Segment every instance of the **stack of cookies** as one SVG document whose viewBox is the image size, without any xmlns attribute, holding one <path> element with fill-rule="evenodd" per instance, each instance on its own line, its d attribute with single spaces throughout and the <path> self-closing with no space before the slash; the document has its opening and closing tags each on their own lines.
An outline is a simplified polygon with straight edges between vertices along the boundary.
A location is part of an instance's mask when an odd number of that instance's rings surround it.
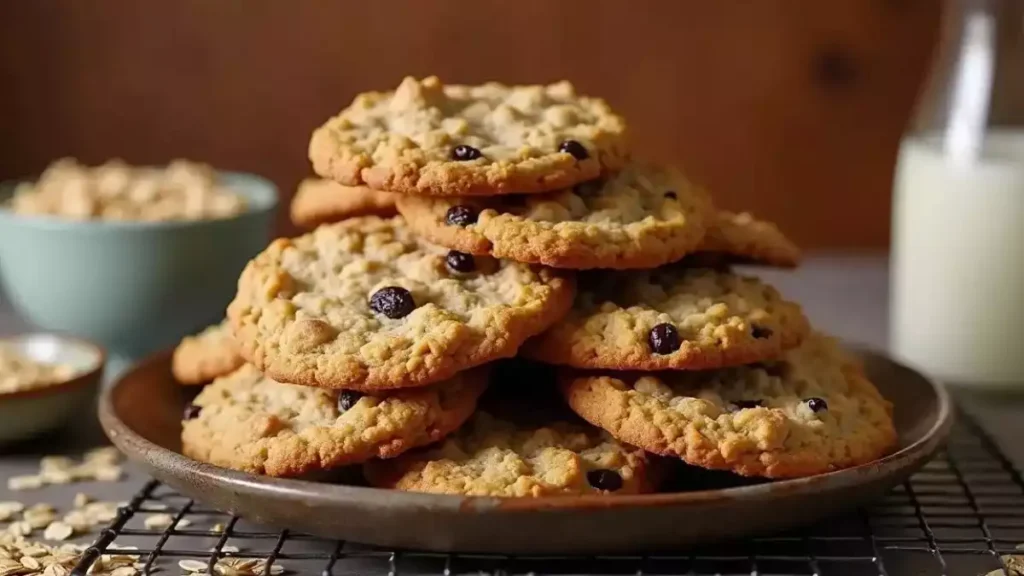
<svg viewBox="0 0 1024 576">
<path fill-rule="evenodd" d="M 771 223 L 719 210 L 711 197 L 676 168 L 645 162 L 630 155 L 625 122 L 602 100 L 580 95 L 566 82 L 545 86 L 445 86 L 437 78 L 405 79 L 395 91 L 364 93 L 313 133 L 309 148 L 314 171 L 324 179 L 304 182 L 292 205 L 292 219 L 309 233 L 276 241 L 247 265 L 225 322 L 183 342 L 175 354 L 174 371 L 181 383 L 213 382 L 200 392 L 183 417 L 184 453 L 221 466 L 272 476 L 298 476 L 360 463 L 370 484 L 403 490 L 493 496 L 651 493 L 664 485 L 671 461 L 748 476 L 782 478 L 812 475 L 869 462 L 892 450 L 896 441 L 890 405 L 832 339 L 811 329 L 799 306 L 756 278 L 732 272 L 733 263 L 796 267 L 800 251 Z"/>
</svg>

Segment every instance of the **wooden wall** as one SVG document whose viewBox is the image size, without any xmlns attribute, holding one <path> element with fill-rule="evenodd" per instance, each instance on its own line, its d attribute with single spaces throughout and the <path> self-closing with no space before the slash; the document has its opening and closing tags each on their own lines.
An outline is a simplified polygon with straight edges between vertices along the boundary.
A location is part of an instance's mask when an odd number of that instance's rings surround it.
<svg viewBox="0 0 1024 576">
<path fill-rule="evenodd" d="M 93 163 L 115 155 L 143 164 L 183 156 L 265 174 L 289 191 L 309 170 L 305 149 L 311 129 L 345 105 L 357 91 L 395 87 L 403 75 L 437 74 L 448 82 L 546 82 L 568 77 L 585 93 L 604 96 L 631 121 L 637 149 L 646 156 L 679 163 L 718 194 L 721 204 L 775 218 L 806 247 L 883 247 L 888 239 L 890 183 L 896 148 L 927 66 L 938 28 L 939 0 L 94 0 L 36 0 L 0 3 L 0 178 L 31 174 L 59 155 L 73 155 Z"/>
</svg>

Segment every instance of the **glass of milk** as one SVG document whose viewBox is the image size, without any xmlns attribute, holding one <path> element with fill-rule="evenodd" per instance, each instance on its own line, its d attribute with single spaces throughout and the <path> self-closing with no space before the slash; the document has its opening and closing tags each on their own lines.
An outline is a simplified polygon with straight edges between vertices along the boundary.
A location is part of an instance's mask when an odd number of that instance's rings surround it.
<svg viewBox="0 0 1024 576">
<path fill-rule="evenodd" d="M 903 140 L 895 173 L 891 262 L 890 347 L 899 359 L 951 384 L 1024 389 L 1024 32 L 1024 12 L 1021 0 L 951 0 L 947 4 L 943 42 L 928 90 L 920 103 L 916 125 Z"/>
</svg>

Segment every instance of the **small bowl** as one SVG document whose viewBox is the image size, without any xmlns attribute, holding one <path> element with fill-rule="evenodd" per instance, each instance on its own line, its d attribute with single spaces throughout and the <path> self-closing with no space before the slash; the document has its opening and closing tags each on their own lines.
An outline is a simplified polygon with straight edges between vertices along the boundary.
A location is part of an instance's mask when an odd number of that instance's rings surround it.
<svg viewBox="0 0 1024 576">
<path fill-rule="evenodd" d="M 196 221 L 145 222 L 117 221 L 74 221 L 50 216 L 24 216 L 0 207 L 0 279 L 14 308 L 31 323 L 48 330 L 79 335 L 101 343 L 117 355 L 138 356 L 169 346 L 183 336 L 223 318 L 226 307 L 235 293 L 238 278 L 246 263 L 268 244 L 278 198 L 276 186 L 264 178 L 249 174 L 221 172 L 221 181 L 248 199 L 248 210 L 231 218 Z M 0 183 L 0 206 L 8 202 L 17 183 Z"/>
<path fill-rule="evenodd" d="M 90 414 L 84 408 L 92 405 L 102 376 L 106 358 L 105 351 L 99 346 L 81 339 L 59 335 L 43 333 L 34 333 L 1 338 L 0 345 L 9 346 L 19 353 L 38 362 L 69 365 L 75 369 L 76 374 L 72 379 L 44 387 L 9 393 L 0 394 L 0 443 L 8 443 L 26 439 L 57 428 L 74 418 Z"/>
</svg>

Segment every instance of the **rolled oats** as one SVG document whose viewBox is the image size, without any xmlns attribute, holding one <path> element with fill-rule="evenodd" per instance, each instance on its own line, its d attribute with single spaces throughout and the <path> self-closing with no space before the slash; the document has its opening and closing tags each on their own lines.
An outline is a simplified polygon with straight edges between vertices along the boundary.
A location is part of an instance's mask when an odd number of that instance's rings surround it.
<svg viewBox="0 0 1024 576">
<path fill-rule="evenodd" d="M 15 476 L 8 478 L 8 490 L 30 490 L 53 484 L 65 484 L 77 481 L 101 481 L 110 482 L 120 480 L 123 476 L 123 470 L 118 464 L 121 458 L 120 452 L 114 447 L 103 447 L 85 453 L 80 463 L 67 456 L 46 456 L 41 459 L 38 473 L 34 475 Z M 0 502 L 0 520 L 5 516 L 6 510 Z M 88 496 L 80 495 L 87 500 Z"/>
<path fill-rule="evenodd" d="M 144 521 L 144 524 L 147 529 L 165 529 L 171 526 L 173 522 L 173 517 L 169 514 L 161 513 L 163 514 L 156 514 L 148 516 Z"/>
<path fill-rule="evenodd" d="M 37 489 L 43 487 L 43 480 L 40 476 L 34 475 L 24 475 L 22 476 L 13 476 L 8 478 L 7 485 L 8 489 L 13 491 Z"/>
<path fill-rule="evenodd" d="M 215 219 L 231 217 L 244 211 L 246 202 L 238 193 L 220 184 L 216 172 L 207 165 L 175 160 L 164 169 L 132 167 L 119 160 L 113 160 L 97 167 L 87 167 L 71 159 L 62 159 L 52 164 L 35 183 L 18 185 L 9 209 L 18 214 L 55 216 L 76 220 L 170 221 Z"/>
<path fill-rule="evenodd" d="M 55 521 L 48 525 L 44 533 L 44 539 L 54 541 L 62 541 L 71 537 L 75 531 L 73 527 L 65 522 Z"/>
<path fill-rule="evenodd" d="M 2 501 L 0 504 L 0 522 L 6 522 L 24 509 L 24 507 L 20 502 L 10 501 Z"/>
<path fill-rule="evenodd" d="M 208 563 L 196 560 L 187 559 L 178 561 L 178 566 L 182 569 L 188 572 L 206 572 L 207 564 Z"/>
<path fill-rule="evenodd" d="M 77 372 L 72 366 L 39 362 L 23 354 L 10 345 L 0 345 L 0 394 L 18 392 L 26 390 L 41 388 L 67 381 L 75 376 Z"/>
</svg>

